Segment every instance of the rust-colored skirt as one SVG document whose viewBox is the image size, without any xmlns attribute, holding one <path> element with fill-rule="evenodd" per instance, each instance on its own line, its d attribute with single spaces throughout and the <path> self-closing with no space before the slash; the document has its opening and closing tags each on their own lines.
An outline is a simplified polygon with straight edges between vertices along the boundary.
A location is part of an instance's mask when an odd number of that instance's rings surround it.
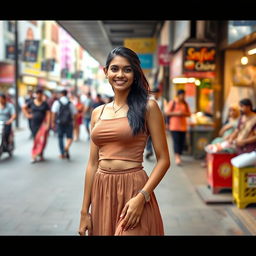
<svg viewBox="0 0 256 256">
<path fill-rule="evenodd" d="M 120 235 L 143 236 L 153 236 L 164 235 L 164 231 L 162 219 L 156 198 L 152 192 L 150 202 L 145 203 L 140 222 L 134 229 L 129 229 L 123 232 L 121 228 L 122 220 L 119 219 L 123 208 L 128 200 L 137 195 L 138 191 L 143 188 L 148 179 L 148 177 L 142 166 L 138 167 L 120 170 L 110 170 L 99 167 L 95 174 L 92 188 L 91 205 L 91 213 L 93 230 L 92 235 L 97 236 L 103 235 L 108 236 Z"/>
</svg>

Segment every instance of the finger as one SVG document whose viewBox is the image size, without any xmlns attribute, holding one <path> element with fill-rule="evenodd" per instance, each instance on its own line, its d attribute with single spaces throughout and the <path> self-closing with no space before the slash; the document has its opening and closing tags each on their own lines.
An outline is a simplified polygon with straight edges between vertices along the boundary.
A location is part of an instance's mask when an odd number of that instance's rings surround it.
<svg viewBox="0 0 256 256">
<path fill-rule="evenodd" d="M 80 231 L 78 232 L 80 236 L 85 236 L 85 232 L 84 231 Z"/>
<path fill-rule="evenodd" d="M 79 232 L 78 232 L 80 236 L 85 236 L 85 233 L 87 229 L 85 226 L 84 228 L 80 228 Z"/>
<path fill-rule="evenodd" d="M 126 226 L 131 214 L 128 212 L 127 212 L 122 222 L 122 225 L 121 226 L 123 230 Z"/>
<path fill-rule="evenodd" d="M 131 226 L 131 229 L 134 229 L 138 224 L 140 220 L 140 218 L 137 218 L 134 224 L 134 225 Z"/>
<path fill-rule="evenodd" d="M 132 216 L 130 216 L 126 224 L 123 229 L 124 229 L 124 231 L 128 229 L 129 229 L 129 228 L 133 223 L 133 221 L 134 217 Z"/>
<path fill-rule="evenodd" d="M 128 204 L 126 204 L 121 213 L 120 218 L 123 218 L 126 214 L 128 208 Z"/>
</svg>

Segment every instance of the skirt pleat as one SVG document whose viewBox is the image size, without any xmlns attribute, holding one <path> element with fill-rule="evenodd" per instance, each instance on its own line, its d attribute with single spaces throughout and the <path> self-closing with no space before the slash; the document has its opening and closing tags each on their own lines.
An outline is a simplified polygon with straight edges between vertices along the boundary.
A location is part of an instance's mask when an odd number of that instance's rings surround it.
<svg viewBox="0 0 256 256">
<path fill-rule="evenodd" d="M 148 177 L 142 166 L 138 167 L 121 170 L 109 170 L 99 167 L 95 174 L 92 188 L 91 205 L 92 229 L 93 230 L 92 235 L 96 236 L 103 235 L 109 236 L 118 235 L 141 235 L 145 236 L 150 235 L 164 235 L 164 231 L 162 219 L 157 201 L 154 193 L 151 193 L 151 198 L 149 202 L 145 203 L 140 222 L 134 229 L 129 229 L 125 231 L 121 230 L 122 221 L 120 218 L 121 213 L 125 205 L 132 197 L 136 196 L 139 190 L 143 188 L 148 179 Z"/>
</svg>

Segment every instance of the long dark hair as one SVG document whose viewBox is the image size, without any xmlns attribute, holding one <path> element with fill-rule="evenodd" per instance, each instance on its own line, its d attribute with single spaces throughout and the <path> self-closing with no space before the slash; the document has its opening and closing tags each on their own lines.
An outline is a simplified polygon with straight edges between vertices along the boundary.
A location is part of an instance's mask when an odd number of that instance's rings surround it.
<svg viewBox="0 0 256 256">
<path fill-rule="evenodd" d="M 141 132 L 146 132 L 146 122 L 145 118 L 147 102 L 149 93 L 149 85 L 143 72 L 140 65 L 140 61 L 136 53 L 130 49 L 125 47 L 117 47 L 110 52 L 107 58 L 106 65 L 105 67 L 108 69 L 111 62 L 115 56 L 122 56 L 128 60 L 133 70 L 134 74 L 134 80 L 127 98 L 127 103 L 129 108 L 127 116 L 128 118 L 129 124 L 132 129 L 133 135 L 135 135 Z"/>
</svg>

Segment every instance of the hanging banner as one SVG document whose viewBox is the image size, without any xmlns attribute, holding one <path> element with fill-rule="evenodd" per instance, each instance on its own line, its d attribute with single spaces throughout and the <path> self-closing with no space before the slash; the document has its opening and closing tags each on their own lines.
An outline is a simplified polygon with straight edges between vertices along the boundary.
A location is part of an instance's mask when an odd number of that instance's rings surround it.
<svg viewBox="0 0 256 256">
<path fill-rule="evenodd" d="M 170 60 L 170 56 L 168 50 L 168 46 L 166 45 L 160 45 L 158 48 L 158 64 L 161 66 L 169 66 Z"/>
<path fill-rule="evenodd" d="M 195 47 L 191 46 L 184 46 L 183 53 L 183 74 L 188 77 L 205 78 L 214 78 L 216 75 L 216 63 L 215 65 L 216 59 L 216 47 L 199 46 Z"/>
<path fill-rule="evenodd" d="M 6 54 L 6 59 L 15 60 L 15 46 L 11 44 L 7 44 L 9 45 L 6 45 L 6 51 L 5 56 Z"/>
<path fill-rule="evenodd" d="M 124 39 L 124 46 L 131 49 L 132 50 L 137 53 L 141 54 L 154 53 L 156 50 L 157 43 L 155 38 L 126 38 L 128 39 Z"/>
<path fill-rule="evenodd" d="M 24 45 L 24 49 L 23 60 L 25 62 L 37 62 L 38 53 L 39 45 L 39 40 L 26 40 Z"/>
<path fill-rule="evenodd" d="M 141 68 L 144 69 L 152 69 L 153 67 L 153 54 L 137 54 L 140 60 L 141 64 Z"/>
</svg>

